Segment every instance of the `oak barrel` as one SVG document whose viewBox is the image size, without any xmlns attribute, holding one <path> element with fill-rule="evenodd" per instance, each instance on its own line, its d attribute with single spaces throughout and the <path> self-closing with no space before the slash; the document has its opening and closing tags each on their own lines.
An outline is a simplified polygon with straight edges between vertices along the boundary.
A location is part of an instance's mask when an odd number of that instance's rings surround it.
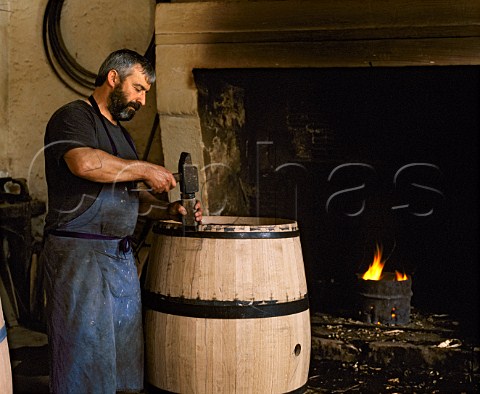
<svg viewBox="0 0 480 394">
<path fill-rule="evenodd" d="M 293 221 L 269 218 L 209 216 L 204 218 L 197 232 L 184 232 L 178 223 L 166 221 L 156 223 L 153 230 L 154 237 L 143 289 L 143 300 L 145 308 L 146 384 L 148 392 L 199 393 L 300 393 L 306 390 L 310 358 L 311 341 L 309 308 L 303 259 L 297 223 Z"/>
<path fill-rule="evenodd" d="M 4 318 L 2 305 L 0 299 L 0 393 L 5 394 L 9 394 L 13 392 L 12 381 L 12 376 L 11 367 L 8 344 L 7 337 L 7 331 Z"/>
</svg>

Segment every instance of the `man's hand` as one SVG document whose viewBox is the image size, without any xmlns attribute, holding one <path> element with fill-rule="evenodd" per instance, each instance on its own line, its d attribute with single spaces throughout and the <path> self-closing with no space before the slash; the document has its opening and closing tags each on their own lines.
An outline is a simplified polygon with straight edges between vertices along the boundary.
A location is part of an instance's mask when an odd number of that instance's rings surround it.
<svg viewBox="0 0 480 394">
<path fill-rule="evenodd" d="M 150 162 L 148 167 L 143 180 L 145 184 L 149 186 L 154 194 L 157 193 L 168 192 L 176 186 L 176 181 L 173 175 L 170 171 L 163 167 Z"/>
<path fill-rule="evenodd" d="M 186 208 L 181 205 L 181 201 L 176 201 L 169 204 L 167 210 L 168 214 L 172 220 L 177 220 L 181 221 L 181 216 L 185 216 L 187 213 Z M 203 212 L 201 202 L 197 200 L 195 206 L 195 221 L 200 223 L 203 217 Z"/>
<path fill-rule="evenodd" d="M 139 215 L 147 217 L 154 220 L 174 220 L 181 221 L 182 216 L 187 214 L 185 207 L 181 206 L 181 201 L 177 201 L 170 203 L 166 201 L 158 199 L 149 192 L 147 191 L 140 191 L 139 194 L 140 203 L 139 210 Z M 195 219 L 197 222 L 201 222 L 203 215 L 202 205 L 200 201 L 196 201 L 195 207 Z"/>
</svg>

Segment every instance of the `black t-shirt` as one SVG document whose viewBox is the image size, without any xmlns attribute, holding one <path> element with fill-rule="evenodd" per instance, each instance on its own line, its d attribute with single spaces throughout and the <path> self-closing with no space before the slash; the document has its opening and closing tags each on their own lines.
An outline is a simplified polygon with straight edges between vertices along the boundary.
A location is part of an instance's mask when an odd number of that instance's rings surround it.
<svg viewBox="0 0 480 394">
<path fill-rule="evenodd" d="M 109 153 L 114 154 L 110 141 L 101 120 L 94 110 L 86 101 L 76 100 L 58 109 L 53 115 L 47 125 L 44 141 L 45 170 L 48 189 L 48 208 L 45 229 L 54 229 L 78 216 L 89 208 L 104 184 L 94 182 L 78 177 L 71 173 L 63 157 L 65 153 L 71 149 L 81 147 L 89 147 L 103 150 Z M 137 159 L 136 153 L 127 138 L 128 133 L 123 127 L 114 125 L 104 118 L 105 123 L 118 152 L 117 156 L 126 159 Z"/>
</svg>

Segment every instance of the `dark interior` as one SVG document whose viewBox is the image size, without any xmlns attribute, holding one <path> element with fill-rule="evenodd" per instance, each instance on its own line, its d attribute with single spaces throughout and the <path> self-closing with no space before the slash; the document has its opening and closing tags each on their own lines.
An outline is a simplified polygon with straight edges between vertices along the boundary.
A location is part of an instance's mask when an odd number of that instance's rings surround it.
<svg viewBox="0 0 480 394">
<path fill-rule="evenodd" d="M 231 155 L 232 145 L 239 151 L 241 164 L 224 179 L 222 193 L 230 203 L 222 205 L 221 214 L 288 218 L 297 220 L 299 225 L 312 310 L 348 314 L 355 297 L 356 274 L 364 272 L 372 261 L 376 245 L 382 245 L 386 271 L 400 270 L 412 276 L 412 307 L 430 313 L 448 314 L 461 322 L 464 328 L 476 334 L 479 322 L 478 201 L 478 140 L 480 125 L 480 68 L 471 66 L 443 67 L 195 70 L 203 137 L 207 150 L 220 141 L 224 141 Z M 225 101 L 226 91 L 235 97 L 235 109 Z M 238 119 L 239 109 L 244 111 L 244 121 L 227 123 L 226 119 Z M 213 192 L 208 194 L 210 206 L 215 207 L 217 196 Z M 207 164 L 216 160 L 206 157 Z"/>
</svg>

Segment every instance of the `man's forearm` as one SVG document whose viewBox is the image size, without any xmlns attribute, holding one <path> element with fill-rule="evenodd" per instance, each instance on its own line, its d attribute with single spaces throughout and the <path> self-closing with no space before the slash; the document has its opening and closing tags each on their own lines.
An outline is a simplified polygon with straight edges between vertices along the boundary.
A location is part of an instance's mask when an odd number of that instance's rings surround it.
<svg viewBox="0 0 480 394">
<path fill-rule="evenodd" d="M 71 172 L 78 176 L 95 182 L 106 183 L 133 181 L 144 181 L 156 192 L 167 191 L 176 186 L 176 183 L 171 172 L 162 167 L 155 164 L 139 160 L 127 160 L 120 158 L 98 149 L 90 148 L 75 148 L 65 153 L 64 158 Z"/>
<path fill-rule="evenodd" d="M 64 157 L 72 173 L 78 176 L 95 182 L 108 183 L 141 180 L 146 169 L 143 162 L 136 160 L 127 160 L 119 158 L 101 150 L 90 148 L 79 148 L 67 152 Z"/>
</svg>

